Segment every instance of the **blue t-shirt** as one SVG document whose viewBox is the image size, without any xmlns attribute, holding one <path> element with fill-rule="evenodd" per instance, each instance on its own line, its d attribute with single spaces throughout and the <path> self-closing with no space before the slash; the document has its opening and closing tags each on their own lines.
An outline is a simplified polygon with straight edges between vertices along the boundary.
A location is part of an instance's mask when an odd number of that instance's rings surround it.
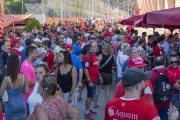
<svg viewBox="0 0 180 120">
<path fill-rule="evenodd" d="M 73 47 L 73 54 L 79 56 L 81 52 L 81 48 L 79 44 L 75 43 L 74 43 L 72 47 Z"/>
<path fill-rule="evenodd" d="M 26 47 L 26 39 L 27 39 L 26 37 L 23 41 L 23 47 Z"/>
<path fill-rule="evenodd" d="M 26 47 L 24 47 L 24 48 L 21 52 L 21 58 L 22 64 L 26 58 L 26 54 L 25 53 Z"/>
<path fill-rule="evenodd" d="M 125 61 L 124 62 L 122 68 L 122 72 L 125 72 L 125 70 L 128 65 L 128 60 L 131 58 L 129 58 Z"/>
<path fill-rule="evenodd" d="M 44 62 L 40 60 L 38 58 L 35 62 L 34 60 L 34 64 L 33 62 L 34 66 L 36 66 L 37 63 Z"/>
<path fill-rule="evenodd" d="M 71 54 L 71 56 L 72 62 L 73 62 L 78 74 L 77 85 L 79 81 L 79 69 L 83 69 L 82 63 L 79 57 L 75 55 Z"/>
<path fill-rule="evenodd" d="M 91 24 L 92 20 L 89 20 L 89 26 Z"/>
<path fill-rule="evenodd" d="M 51 45 L 50 49 L 53 50 L 55 49 L 56 45 L 54 46 L 55 45 Z"/>
</svg>

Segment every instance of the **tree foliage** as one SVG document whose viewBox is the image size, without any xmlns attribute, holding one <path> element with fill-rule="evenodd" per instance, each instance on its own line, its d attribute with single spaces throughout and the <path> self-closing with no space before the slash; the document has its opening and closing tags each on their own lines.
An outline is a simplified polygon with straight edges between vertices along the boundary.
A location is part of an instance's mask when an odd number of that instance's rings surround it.
<svg viewBox="0 0 180 120">
<path fill-rule="evenodd" d="M 6 9 L 5 12 L 5 14 L 11 14 L 9 13 L 14 14 L 22 14 L 22 1 L 20 0 L 10 0 L 12 1 L 7 1 L 6 3 L 9 10 Z M 27 10 L 24 4 L 23 5 L 23 13 L 26 13 L 27 11 Z"/>
<path fill-rule="evenodd" d="M 50 17 L 54 17 L 54 13 L 56 17 L 56 13 L 53 12 L 55 12 L 54 9 L 50 8 L 52 9 L 49 9 L 48 16 Z"/>
<path fill-rule="evenodd" d="M 27 31 L 32 30 L 36 24 L 36 29 L 38 29 L 38 31 L 41 31 L 42 29 L 41 25 L 39 21 L 40 20 L 38 20 L 35 18 L 31 19 L 33 20 L 28 21 L 28 22 L 25 26 L 24 30 Z"/>
</svg>

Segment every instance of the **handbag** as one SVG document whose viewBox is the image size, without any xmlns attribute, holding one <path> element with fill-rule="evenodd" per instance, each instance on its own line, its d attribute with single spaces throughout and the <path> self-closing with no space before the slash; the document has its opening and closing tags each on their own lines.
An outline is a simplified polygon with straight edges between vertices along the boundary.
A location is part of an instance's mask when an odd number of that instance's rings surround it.
<svg viewBox="0 0 180 120">
<path fill-rule="evenodd" d="M 106 61 L 104 64 L 99 67 L 99 69 L 101 69 L 111 60 L 112 56 L 112 54 Z"/>
<path fill-rule="evenodd" d="M 8 96 L 7 89 L 7 87 L 2 98 L 3 103 L 4 102 L 7 102 L 9 98 Z M 6 79 L 7 81 L 7 76 Z"/>
</svg>

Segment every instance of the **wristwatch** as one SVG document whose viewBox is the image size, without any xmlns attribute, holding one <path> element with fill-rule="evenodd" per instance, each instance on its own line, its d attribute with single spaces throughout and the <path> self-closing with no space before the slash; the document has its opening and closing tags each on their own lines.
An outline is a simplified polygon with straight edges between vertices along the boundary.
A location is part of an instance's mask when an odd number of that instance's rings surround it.
<svg viewBox="0 0 180 120">
<path fill-rule="evenodd" d="M 87 78 L 87 83 L 91 83 L 91 78 Z"/>
</svg>

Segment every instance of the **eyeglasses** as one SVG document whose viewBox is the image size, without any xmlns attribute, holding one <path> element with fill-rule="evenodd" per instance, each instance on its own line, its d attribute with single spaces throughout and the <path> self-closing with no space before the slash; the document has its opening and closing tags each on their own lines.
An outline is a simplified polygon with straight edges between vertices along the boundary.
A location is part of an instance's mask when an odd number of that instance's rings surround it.
<svg viewBox="0 0 180 120">
<path fill-rule="evenodd" d="M 95 40 L 97 38 L 92 38 L 90 39 Z"/>
<path fill-rule="evenodd" d="M 177 65 L 178 61 L 172 61 L 169 63 L 173 64 L 176 63 Z"/>
<path fill-rule="evenodd" d="M 60 52 L 65 52 L 67 50 L 65 49 L 61 49 Z"/>
</svg>

